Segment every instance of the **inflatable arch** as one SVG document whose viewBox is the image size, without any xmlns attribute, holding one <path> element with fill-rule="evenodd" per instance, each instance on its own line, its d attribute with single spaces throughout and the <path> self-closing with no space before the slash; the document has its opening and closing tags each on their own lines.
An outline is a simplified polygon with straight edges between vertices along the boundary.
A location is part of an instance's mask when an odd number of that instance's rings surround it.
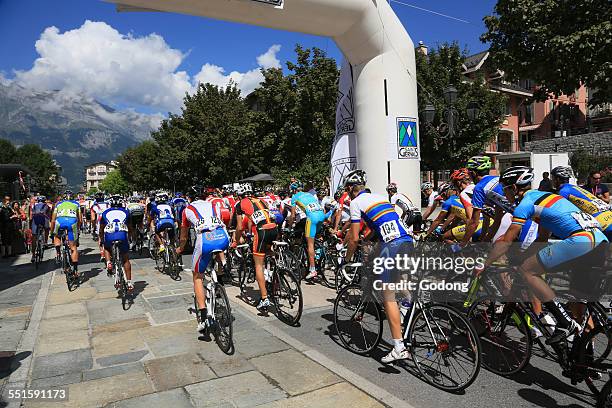
<svg viewBox="0 0 612 408">
<path fill-rule="evenodd" d="M 398 183 L 399 189 L 409 195 L 415 204 L 420 202 L 419 181 L 420 164 L 419 157 L 417 88 L 416 83 L 415 50 L 412 40 L 386 0 L 106 0 L 116 3 L 119 11 L 157 11 L 181 13 L 329 37 L 333 39 L 353 67 L 355 116 L 357 135 L 357 165 L 368 173 L 368 184 L 374 192 L 383 192 L 389 180 Z"/>
</svg>

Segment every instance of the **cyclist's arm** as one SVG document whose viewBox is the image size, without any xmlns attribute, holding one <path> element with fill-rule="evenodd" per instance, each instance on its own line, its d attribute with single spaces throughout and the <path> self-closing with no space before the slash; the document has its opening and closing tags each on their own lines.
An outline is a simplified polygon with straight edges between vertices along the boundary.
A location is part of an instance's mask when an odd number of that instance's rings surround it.
<svg viewBox="0 0 612 408">
<path fill-rule="evenodd" d="M 336 209 L 335 216 L 334 230 L 338 230 L 341 220 L 342 216 L 342 212 L 343 210 L 342 205 L 339 205 L 339 208 Z"/>
<path fill-rule="evenodd" d="M 476 231 L 480 222 L 480 214 L 481 210 L 477 208 L 472 208 L 466 206 L 465 209 L 468 216 L 468 220 L 466 228 L 465 236 L 460 244 L 463 246 L 467 245 L 470 241 L 473 235 Z"/>
<path fill-rule="evenodd" d="M 451 213 L 450 215 L 442 225 L 442 230 L 445 231 L 446 231 L 449 226 L 458 218 L 455 214 Z"/>
<path fill-rule="evenodd" d="M 296 210 L 294 205 L 291 208 L 291 212 L 286 222 L 286 226 L 289 228 L 291 228 L 295 219 Z"/>
<path fill-rule="evenodd" d="M 236 214 L 236 228 L 234 232 L 234 242 L 239 243 L 242 232 L 243 215 L 241 214 Z"/>
<path fill-rule="evenodd" d="M 353 222 L 350 224 L 349 233 L 348 231 L 346 242 L 348 245 L 347 251 L 345 259 L 347 261 L 351 260 L 356 249 L 359 241 L 360 222 Z"/>
<path fill-rule="evenodd" d="M 551 235 L 551 232 L 540 226 L 538 226 L 538 236 L 536 240 L 538 242 L 547 242 Z"/>
<path fill-rule="evenodd" d="M 492 249 L 484 263 L 485 267 L 490 265 L 506 253 L 512 244 L 518 237 L 521 231 L 522 225 L 516 224 L 511 224 L 503 239 L 495 243 Z"/>
<path fill-rule="evenodd" d="M 488 227 L 488 233 L 485 237 L 484 239 L 486 242 L 490 242 L 493 238 L 497 232 L 501 224 L 501 221 L 505 213 L 501 208 L 495 207 L 495 215 L 493 223 L 489 229 Z"/>
<path fill-rule="evenodd" d="M 436 218 L 431 224 L 430 227 L 427 232 L 426 235 L 430 235 L 440 223 L 442 223 L 444 219 L 448 216 L 448 212 L 446 211 L 441 211 Z"/>
<path fill-rule="evenodd" d="M 106 226 L 106 223 L 105 223 L 103 218 L 101 218 L 99 224 L 98 234 L 99 236 L 100 242 L 102 242 L 104 237 L 104 230 Z"/>
<path fill-rule="evenodd" d="M 428 206 L 423 214 L 423 221 L 426 221 L 428 218 L 433 212 L 437 206 L 438 202 L 437 201 L 433 201 L 435 202 L 430 206 Z"/>
</svg>

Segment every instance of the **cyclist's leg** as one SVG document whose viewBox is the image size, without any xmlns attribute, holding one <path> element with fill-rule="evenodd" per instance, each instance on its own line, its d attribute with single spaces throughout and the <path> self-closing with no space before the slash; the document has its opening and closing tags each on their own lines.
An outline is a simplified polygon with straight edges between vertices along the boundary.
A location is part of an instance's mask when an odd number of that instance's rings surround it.
<svg viewBox="0 0 612 408">
<path fill-rule="evenodd" d="M 123 267 L 125 274 L 127 282 L 128 290 L 132 290 L 133 288 L 131 268 L 131 263 L 129 259 L 129 244 L 126 240 L 120 245 L 120 250 L 122 258 Z"/>
<path fill-rule="evenodd" d="M 54 226 L 53 235 L 53 244 L 55 248 L 56 252 L 56 258 L 60 259 L 59 258 L 60 256 L 60 252 L 61 242 L 58 236 L 58 235 L 60 228 L 60 224 L 59 219 L 56 219 Z"/>
<path fill-rule="evenodd" d="M 264 266 L 264 260 L 265 256 L 264 247 L 264 240 L 265 230 L 254 227 L 252 228 L 253 235 L 253 245 L 252 250 L 255 269 L 255 277 L 259 287 L 260 293 L 262 300 L 267 298 L 267 291 L 265 283 L 265 278 L 263 270 Z"/>
</svg>

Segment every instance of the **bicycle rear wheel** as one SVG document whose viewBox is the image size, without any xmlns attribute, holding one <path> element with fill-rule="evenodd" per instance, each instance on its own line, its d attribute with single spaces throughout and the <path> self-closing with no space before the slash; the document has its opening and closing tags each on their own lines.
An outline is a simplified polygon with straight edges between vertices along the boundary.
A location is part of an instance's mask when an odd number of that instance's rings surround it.
<svg viewBox="0 0 612 408">
<path fill-rule="evenodd" d="M 467 319 L 457 310 L 449 306 L 440 304 L 430 304 L 425 306 L 416 313 L 409 328 L 410 340 L 409 348 L 414 362 L 421 376 L 430 384 L 443 390 L 456 392 L 464 389 L 471 385 L 479 373 L 481 362 L 481 352 L 479 339 L 474 329 Z"/>
<path fill-rule="evenodd" d="M 214 333 L 215 341 L 221 350 L 222 351 L 227 354 L 233 354 L 233 318 L 231 312 L 231 306 L 224 287 L 216 283 L 215 288 L 215 296 L 216 298 L 214 310 L 216 325 Z"/>
<path fill-rule="evenodd" d="M 382 336 L 383 324 L 380 307 L 372 296 L 365 295 L 360 285 L 352 284 L 344 287 L 338 294 L 334 303 L 333 316 L 335 328 L 341 342 L 347 349 L 357 354 L 366 355 L 376 348 L 380 342 Z"/>
<path fill-rule="evenodd" d="M 467 313 L 468 319 L 472 324 L 481 340 L 482 350 L 482 363 L 486 369 L 498 375 L 507 376 L 521 371 L 528 363 L 532 353 L 533 341 L 531 332 L 524 317 L 524 312 L 511 303 L 503 304 L 487 299 L 479 299 L 471 305 Z"/>
<path fill-rule="evenodd" d="M 326 286 L 332 289 L 337 289 L 337 284 L 336 275 L 337 261 L 335 257 L 330 253 L 328 248 L 322 247 L 322 253 L 321 258 L 317 260 L 317 270 L 321 279 L 322 283 Z"/>
<path fill-rule="evenodd" d="M 239 278 L 241 295 L 244 297 L 247 291 L 247 283 L 251 280 L 251 276 L 255 275 L 254 267 L 252 257 L 248 251 L 242 251 L 242 260 L 241 265 L 239 268 Z"/>
<path fill-rule="evenodd" d="M 287 269 L 276 267 L 272 276 L 272 282 L 268 285 L 269 295 L 276 309 L 276 315 L 281 321 L 293 327 L 298 324 L 303 311 L 303 298 L 299 281 L 291 271 Z"/>
</svg>

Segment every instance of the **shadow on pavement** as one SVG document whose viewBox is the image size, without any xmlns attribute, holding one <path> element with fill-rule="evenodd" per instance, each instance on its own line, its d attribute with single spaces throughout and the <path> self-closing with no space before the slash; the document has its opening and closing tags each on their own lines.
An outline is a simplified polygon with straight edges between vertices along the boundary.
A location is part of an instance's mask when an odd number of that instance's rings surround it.
<svg viewBox="0 0 612 408">
<path fill-rule="evenodd" d="M 545 393 L 538 390 L 528 389 L 520 389 L 517 393 L 520 397 L 537 407 L 550 408 L 583 408 L 585 405 L 573 404 L 561 405 L 554 399 Z M 589 405 L 595 405 L 594 401 L 591 402 L 588 401 Z M 586 403 L 587 401 L 581 400 Z"/>
<path fill-rule="evenodd" d="M 17 353 L 16 355 L 14 351 L 0 351 L 0 380 L 8 377 L 17 369 L 21 366 L 21 361 L 31 355 L 31 351 L 25 351 Z"/>
</svg>

